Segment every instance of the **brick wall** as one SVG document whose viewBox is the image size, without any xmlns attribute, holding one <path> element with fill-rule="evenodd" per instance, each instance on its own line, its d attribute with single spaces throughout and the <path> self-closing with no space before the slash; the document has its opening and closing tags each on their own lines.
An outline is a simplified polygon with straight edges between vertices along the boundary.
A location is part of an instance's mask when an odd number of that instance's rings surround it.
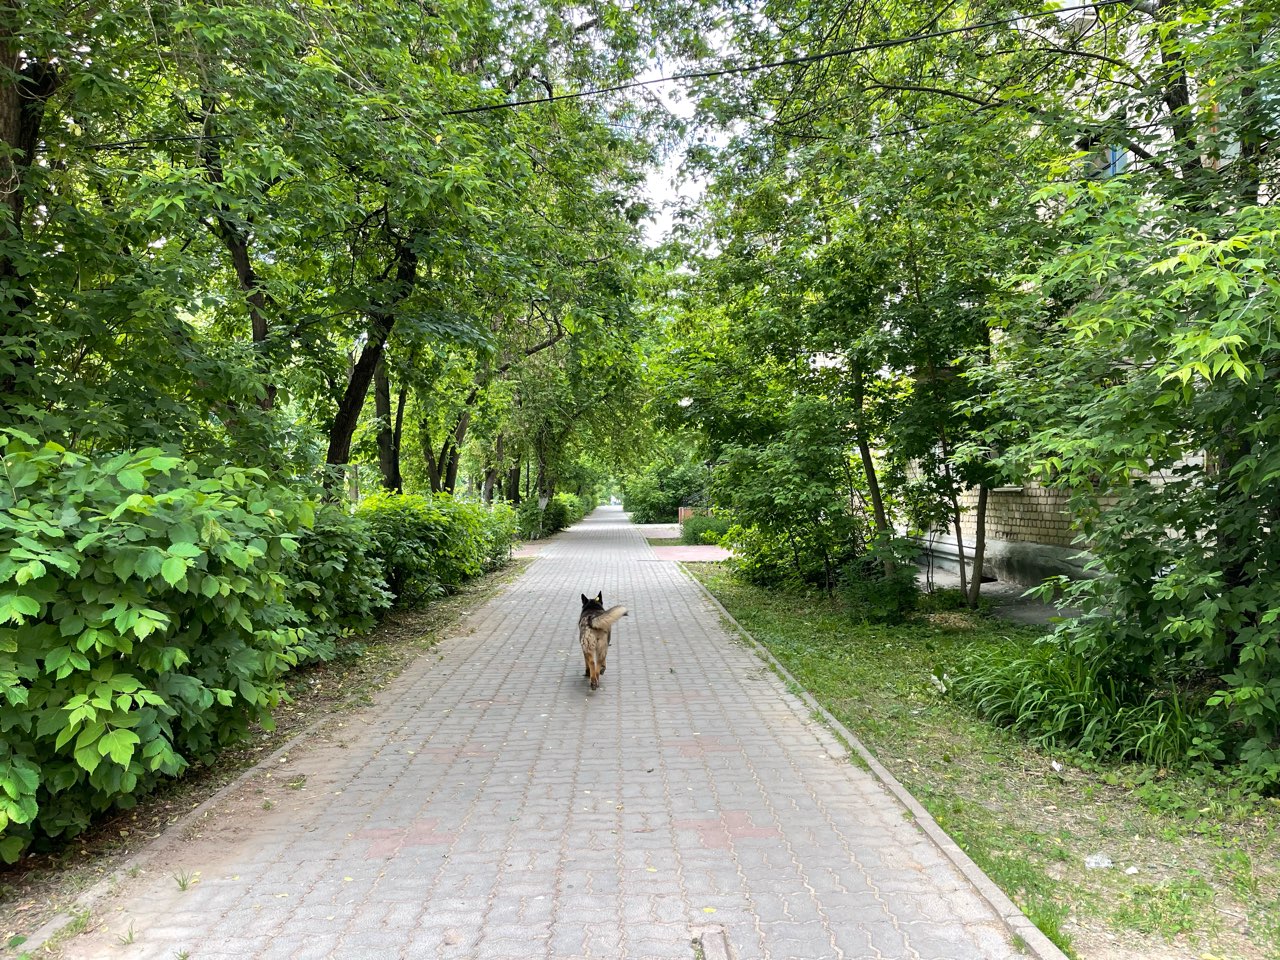
<svg viewBox="0 0 1280 960">
<path fill-rule="evenodd" d="M 1033 482 L 1028 482 L 1020 487 L 993 488 L 988 494 L 986 524 L 987 538 L 1070 547 L 1074 538 L 1067 510 L 1068 495 L 1066 491 L 1047 489 Z M 971 491 L 961 496 L 963 534 L 966 543 L 971 545 L 976 534 L 975 516 L 977 492 Z"/>
</svg>

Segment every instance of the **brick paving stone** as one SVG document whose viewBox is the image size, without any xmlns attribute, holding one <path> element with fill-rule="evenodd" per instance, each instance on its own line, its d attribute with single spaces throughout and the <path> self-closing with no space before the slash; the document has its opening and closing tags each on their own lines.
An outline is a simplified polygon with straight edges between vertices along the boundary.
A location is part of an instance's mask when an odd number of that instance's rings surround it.
<svg viewBox="0 0 1280 960">
<path fill-rule="evenodd" d="M 363 712 L 291 748 L 286 761 L 265 765 L 182 842 L 164 841 L 158 863 L 122 885 L 93 930 L 65 944 L 67 959 L 246 957 L 287 960 L 334 957 L 589 960 L 691 960 L 698 930 L 722 930 L 737 960 L 872 958 L 1001 960 L 1019 955 L 996 913 L 876 779 L 847 760 L 844 749 L 748 647 L 725 633 L 718 612 L 675 563 L 660 561 L 616 507 L 604 509 L 541 547 L 529 570 L 506 591 L 469 615 L 438 648 L 416 661 Z M 594 694 L 583 679 L 575 629 L 580 593 L 597 593 L 631 611 L 616 627 L 606 673 Z M 286 794 L 264 810 L 258 786 Z M 201 880 L 179 891 L 173 877 L 197 871 Z M 307 778 L 298 790 L 279 790 L 298 776 Z M 132 923 L 134 942 L 119 942 Z"/>
</svg>

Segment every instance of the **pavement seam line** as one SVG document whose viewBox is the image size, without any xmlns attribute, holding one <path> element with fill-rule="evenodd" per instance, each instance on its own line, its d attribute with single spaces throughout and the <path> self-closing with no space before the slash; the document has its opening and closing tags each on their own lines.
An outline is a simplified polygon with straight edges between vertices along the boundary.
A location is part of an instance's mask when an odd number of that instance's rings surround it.
<svg viewBox="0 0 1280 960">
<path fill-rule="evenodd" d="M 1021 939 L 1036 960 L 1069 960 L 1066 954 L 1057 947 L 978 866 L 941 827 L 920 803 L 867 748 L 860 739 L 813 697 L 772 653 L 769 649 L 742 626 L 702 582 L 677 561 L 677 565 L 760 658 L 772 667 L 794 690 L 796 696 L 823 718 L 824 722 L 846 741 L 874 775 L 906 809 L 920 828 L 992 908 L 1011 934 Z"/>
</svg>

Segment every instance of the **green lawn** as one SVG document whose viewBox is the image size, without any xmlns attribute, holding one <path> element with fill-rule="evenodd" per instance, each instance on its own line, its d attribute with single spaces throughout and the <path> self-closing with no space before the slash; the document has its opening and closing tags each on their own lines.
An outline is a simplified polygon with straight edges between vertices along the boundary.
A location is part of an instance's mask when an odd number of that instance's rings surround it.
<svg viewBox="0 0 1280 960">
<path fill-rule="evenodd" d="M 1047 755 L 991 725 L 942 693 L 929 678 L 952 671 L 967 653 L 989 651 L 1013 653 L 1035 640 L 1038 631 L 961 611 L 926 613 L 910 624 L 885 626 L 851 622 L 835 600 L 762 590 L 733 580 L 720 564 L 685 564 L 755 638 L 766 645 L 794 677 L 846 726 L 901 780 L 948 832 L 1054 942 L 1079 958 L 1276 958 L 1280 953 L 1280 803 L 1238 798 L 1229 789 L 1165 771 L 1091 764 L 1080 758 Z M 1109 858 L 1110 867 L 1089 869 L 1084 860 L 1097 854 Z M 1117 937 L 1131 953 L 1114 953 Z"/>
</svg>

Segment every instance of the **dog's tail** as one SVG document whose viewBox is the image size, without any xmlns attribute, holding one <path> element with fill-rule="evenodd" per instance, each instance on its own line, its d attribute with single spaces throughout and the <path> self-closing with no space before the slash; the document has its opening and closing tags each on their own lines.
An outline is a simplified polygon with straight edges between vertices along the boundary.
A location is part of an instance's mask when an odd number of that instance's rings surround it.
<svg viewBox="0 0 1280 960">
<path fill-rule="evenodd" d="M 591 627 L 598 629 L 609 629 L 620 620 L 623 616 L 628 615 L 625 606 L 617 605 L 593 617 L 591 621 Z"/>
</svg>

